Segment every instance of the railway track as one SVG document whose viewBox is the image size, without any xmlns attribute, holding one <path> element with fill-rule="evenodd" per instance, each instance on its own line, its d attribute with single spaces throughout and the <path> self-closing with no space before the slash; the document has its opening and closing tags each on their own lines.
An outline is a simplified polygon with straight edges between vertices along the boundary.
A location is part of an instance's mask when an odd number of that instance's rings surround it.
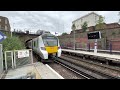
<svg viewBox="0 0 120 90">
<path fill-rule="evenodd" d="M 74 66 L 67 65 L 69 64 L 68 62 L 66 66 L 65 62 L 60 62 L 55 60 L 54 62 L 64 67 L 73 72 L 77 74 L 81 77 L 83 78 L 81 79 L 95 79 L 95 78 L 91 76 L 86 74 L 86 73 L 80 71 L 73 67 L 76 67 Z"/>
<path fill-rule="evenodd" d="M 67 68 L 72 70 L 74 72 L 82 76 L 87 79 L 117 79 L 119 78 L 114 76 L 101 72 L 94 69 L 89 68 L 85 66 L 81 65 L 71 61 L 72 60 L 70 60 L 63 58 L 55 58 L 55 62 L 60 64 Z M 71 59 L 70 57 L 69 59 Z"/>
<path fill-rule="evenodd" d="M 99 63 L 98 62 L 94 62 L 90 60 L 85 60 L 80 58 L 76 56 L 72 56 L 67 54 L 68 55 L 62 54 L 62 56 L 68 57 L 73 59 L 76 60 L 81 61 L 86 63 L 91 64 L 104 68 L 116 71 L 116 72 L 120 72 L 120 68 L 118 67 L 108 65 Z"/>
</svg>

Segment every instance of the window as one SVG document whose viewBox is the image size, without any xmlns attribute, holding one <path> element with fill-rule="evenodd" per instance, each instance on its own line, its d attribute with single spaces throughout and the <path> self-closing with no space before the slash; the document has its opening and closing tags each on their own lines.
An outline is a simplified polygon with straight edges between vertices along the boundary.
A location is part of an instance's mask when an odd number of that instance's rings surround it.
<svg viewBox="0 0 120 90">
<path fill-rule="evenodd" d="M 49 37 L 43 37 L 43 41 L 45 46 L 57 46 L 58 44 L 57 38 L 55 37 L 50 36 L 52 37 L 47 36 Z"/>
<path fill-rule="evenodd" d="M 1 23 L 1 18 L 0 21 Z"/>
<path fill-rule="evenodd" d="M 34 48 L 36 45 L 35 44 L 35 40 L 34 43 Z"/>
<path fill-rule="evenodd" d="M 7 19 L 5 19 L 5 24 L 7 24 Z"/>
<path fill-rule="evenodd" d="M 7 30 L 7 26 L 5 24 L 5 30 Z"/>
<path fill-rule="evenodd" d="M 81 23 L 83 21 L 82 17 L 81 19 Z"/>
<path fill-rule="evenodd" d="M 33 46 L 37 48 L 38 46 L 38 39 L 35 41 L 33 41 Z"/>
<path fill-rule="evenodd" d="M 95 16 L 95 22 L 97 20 L 97 16 Z"/>
<path fill-rule="evenodd" d="M 1 26 L 0 24 L 0 28 L 1 30 Z"/>
<path fill-rule="evenodd" d="M 37 49 L 38 45 L 38 38 L 35 42 L 35 46 Z"/>
<path fill-rule="evenodd" d="M 36 43 L 37 46 L 35 47 L 38 47 L 38 38 L 37 41 L 37 45 Z"/>
</svg>

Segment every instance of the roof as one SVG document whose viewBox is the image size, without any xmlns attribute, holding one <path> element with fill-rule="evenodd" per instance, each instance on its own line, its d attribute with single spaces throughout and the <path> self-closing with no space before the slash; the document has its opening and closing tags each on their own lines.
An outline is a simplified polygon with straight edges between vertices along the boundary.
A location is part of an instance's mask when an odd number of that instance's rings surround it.
<svg viewBox="0 0 120 90">
<path fill-rule="evenodd" d="M 101 16 L 93 12 L 90 13 L 88 13 L 88 14 L 81 17 L 73 21 L 74 22 L 80 19 L 90 15 L 93 14 L 97 15 L 95 16 Z"/>
<path fill-rule="evenodd" d="M 0 18 L 4 18 L 9 19 L 7 17 L 1 16 L 0 17 Z"/>
</svg>

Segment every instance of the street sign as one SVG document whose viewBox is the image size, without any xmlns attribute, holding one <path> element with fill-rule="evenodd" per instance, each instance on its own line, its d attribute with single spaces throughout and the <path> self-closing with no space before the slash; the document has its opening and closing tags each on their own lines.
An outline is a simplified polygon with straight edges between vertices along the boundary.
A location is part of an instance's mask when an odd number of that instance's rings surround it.
<svg viewBox="0 0 120 90">
<path fill-rule="evenodd" d="M 1 32 L 0 33 L 0 42 L 1 42 L 7 38 L 7 36 Z"/>
</svg>

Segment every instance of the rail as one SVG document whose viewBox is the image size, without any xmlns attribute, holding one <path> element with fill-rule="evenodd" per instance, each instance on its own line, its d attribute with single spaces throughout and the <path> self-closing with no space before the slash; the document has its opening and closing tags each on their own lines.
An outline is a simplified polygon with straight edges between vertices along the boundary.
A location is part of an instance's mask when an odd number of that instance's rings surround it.
<svg viewBox="0 0 120 90">
<path fill-rule="evenodd" d="M 56 59 L 55 63 L 56 61 L 59 62 L 72 69 L 79 73 L 80 73 L 85 76 L 91 79 L 120 79 L 119 77 L 112 76 L 108 74 L 95 70 L 81 65 L 70 61 L 66 59 L 60 58 L 56 58 Z"/>
</svg>

